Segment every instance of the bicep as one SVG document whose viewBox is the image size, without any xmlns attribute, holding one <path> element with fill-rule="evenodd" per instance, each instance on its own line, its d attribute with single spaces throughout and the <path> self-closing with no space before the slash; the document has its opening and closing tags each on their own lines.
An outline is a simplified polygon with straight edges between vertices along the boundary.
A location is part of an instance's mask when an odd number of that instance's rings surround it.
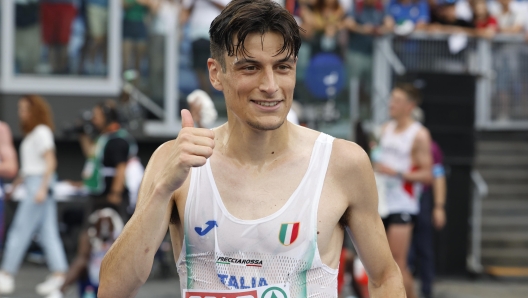
<svg viewBox="0 0 528 298">
<path fill-rule="evenodd" d="M 353 170 L 349 177 L 352 179 L 347 179 L 348 183 L 342 185 L 349 196 L 349 200 L 347 224 L 350 230 L 353 242 L 369 276 L 375 282 L 382 280 L 386 271 L 393 263 L 393 259 L 388 244 L 384 228 L 380 217 L 378 213 L 378 195 L 373 170 L 367 155 L 364 151 L 358 148 L 356 151 L 359 155 L 357 163 L 349 165 Z M 350 184 L 349 181 L 355 181 Z"/>
<path fill-rule="evenodd" d="M 415 164 L 420 168 L 431 168 L 433 160 L 432 161 L 431 144 L 431 139 L 428 132 L 421 131 L 417 136 L 415 142 L 414 154 Z"/>
</svg>

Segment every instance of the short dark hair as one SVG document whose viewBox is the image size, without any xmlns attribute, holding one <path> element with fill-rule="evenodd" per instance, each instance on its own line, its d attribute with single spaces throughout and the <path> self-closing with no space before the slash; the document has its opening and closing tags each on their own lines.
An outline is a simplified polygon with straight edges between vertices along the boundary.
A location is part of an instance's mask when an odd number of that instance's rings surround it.
<svg viewBox="0 0 528 298">
<path fill-rule="evenodd" d="M 117 110 L 117 105 L 115 101 L 111 100 L 107 100 L 105 101 L 99 102 L 96 106 L 102 110 L 100 111 L 102 111 L 107 125 L 112 123 L 115 122 L 119 122 L 119 114 Z"/>
<path fill-rule="evenodd" d="M 418 106 L 421 104 L 421 94 L 420 90 L 411 84 L 409 83 L 400 83 L 399 85 L 398 83 L 394 89 L 397 89 L 402 91 L 407 95 L 407 99 L 414 103 Z"/>
<path fill-rule="evenodd" d="M 275 32 L 282 35 L 284 42 L 281 49 L 277 53 L 277 55 L 287 52 L 288 57 L 297 57 L 301 42 L 300 28 L 294 18 L 288 11 L 272 0 L 232 0 L 224 9 L 219 16 L 217 16 L 211 24 L 209 32 L 210 36 L 210 48 L 212 57 L 220 63 L 224 72 L 225 70 L 225 64 L 224 53 L 227 52 L 228 56 L 233 56 L 239 53 L 248 57 L 247 51 L 244 46 L 244 41 L 248 34 L 259 33 L 262 35 L 268 32 Z M 234 41 L 235 35 L 237 42 Z"/>
</svg>

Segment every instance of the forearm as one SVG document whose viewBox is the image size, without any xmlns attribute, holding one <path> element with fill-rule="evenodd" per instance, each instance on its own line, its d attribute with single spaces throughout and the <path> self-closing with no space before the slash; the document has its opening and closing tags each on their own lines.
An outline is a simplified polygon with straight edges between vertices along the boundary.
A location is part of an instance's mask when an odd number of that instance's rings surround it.
<svg viewBox="0 0 528 298">
<path fill-rule="evenodd" d="M 420 170 L 404 173 L 402 173 L 402 177 L 405 181 L 422 183 L 428 185 L 432 183 L 432 176 L 431 169 L 429 168 L 425 168 L 423 169 L 418 169 Z"/>
<path fill-rule="evenodd" d="M 147 279 L 151 270 L 154 256 L 167 231 L 169 218 L 167 215 L 167 210 L 171 205 L 169 198 L 171 194 L 157 189 L 152 189 L 145 197 L 139 199 L 147 201 L 140 205 L 136 211 L 130 221 L 104 258 L 101 267 L 99 292 L 97 297 L 128 297 L 133 296 Z"/>
<path fill-rule="evenodd" d="M 84 134 L 83 134 L 79 136 L 79 143 L 81 147 L 83 153 L 86 158 L 92 157 L 94 155 L 94 151 L 95 145 L 91 138 L 88 136 Z"/>
<path fill-rule="evenodd" d="M 109 190 L 113 193 L 118 194 L 122 194 L 125 186 L 125 176 L 126 164 L 120 164 L 116 169 L 116 173 L 112 182 L 111 189 Z"/>
<path fill-rule="evenodd" d="M 434 202 L 435 207 L 444 207 L 446 198 L 446 183 L 445 176 L 440 176 L 442 177 L 436 177 L 433 182 L 433 186 Z"/>
<path fill-rule="evenodd" d="M 56 162 L 53 158 L 53 160 L 47 160 L 46 164 L 46 168 L 45 172 L 42 177 L 41 188 L 42 189 L 48 189 L 51 178 L 54 173 L 56 169 Z"/>
<path fill-rule="evenodd" d="M 76 258 L 70 267 L 70 268 L 66 276 L 64 283 L 61 288 L 61 291 L 64 292 L 68 289 L 69 286 L 76 282 L 84 269 L 86 269 L 87 263 L 89 261 L 84 258 Z"/>
</svg>

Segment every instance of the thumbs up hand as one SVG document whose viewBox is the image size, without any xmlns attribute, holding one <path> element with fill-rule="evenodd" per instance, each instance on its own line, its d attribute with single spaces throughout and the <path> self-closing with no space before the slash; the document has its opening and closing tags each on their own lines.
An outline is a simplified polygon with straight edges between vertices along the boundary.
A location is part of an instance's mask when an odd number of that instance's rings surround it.
<svg viewBox="0 0 528 298">
<path fill-rule="evenodd" d="M 165 186 L 167 191 L 172 192 L 178 189 L 185 181 L 189 173 L 191 167 L 200 167 L 204 165 L 209 157 L 213 154 L 213 150 L 215 145 L 214 140 L 214 131 L 203 128 L 195 128 L 193 119 L 191 114 L 187 109 L 181 110 L 182 128 L 177 138 L 172 144 L 172 148 L 163 169 L 158 173 L 157 180 Z"/>
</svg>

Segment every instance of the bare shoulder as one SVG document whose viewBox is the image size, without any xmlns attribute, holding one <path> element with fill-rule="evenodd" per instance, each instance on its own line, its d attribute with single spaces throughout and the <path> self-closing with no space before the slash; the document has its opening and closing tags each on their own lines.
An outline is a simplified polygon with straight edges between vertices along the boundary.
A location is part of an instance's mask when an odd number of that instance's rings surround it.
<svg viewBox="0 0 528 298">
<path fill-rule="evenodd" d="M 415 138 L 415 142 L 423 143 L 424 142 L 430 142 L 431 140 L 431 138 L 430 131 L 425 127 L 423 125 L 417 133 Z"/>
<path fill-rule="evenodd" d="M 176 140 L 171 140 L 162 144 L 155 150 L 150 159 L 147 167 L 156 168 L 163 165 L 163 161 L 168 155 L 169 154 L 173 144 Z"/>
<path fill-rule="evenodd" d="M 335 139 L 333 146 L 331 158 L 330 163 L 331 168 L 337 170 L 338 174 L 345 175 L 355 175 L 362 174 L 366 170 L 371 170 L 371 165 L 370 160 L 367 154 L 360 146 L 355 143 L 341 139 Z"/>
<path fill-rule="evenodd" d="M 365 195 L 375 192 L 375 183 L 374 174 L 370 160 L 366 152 L 358 145 L 352 142 L 340 139 L 336 139 L 333 144 L 332 153 L 327 173 L 327 180 L 335 191 L 342 193 L 344 198 L 348 201 L 349 206 L 360 204 L 362 200 L 369 199 L 372 195 Z"/>
</svg>

